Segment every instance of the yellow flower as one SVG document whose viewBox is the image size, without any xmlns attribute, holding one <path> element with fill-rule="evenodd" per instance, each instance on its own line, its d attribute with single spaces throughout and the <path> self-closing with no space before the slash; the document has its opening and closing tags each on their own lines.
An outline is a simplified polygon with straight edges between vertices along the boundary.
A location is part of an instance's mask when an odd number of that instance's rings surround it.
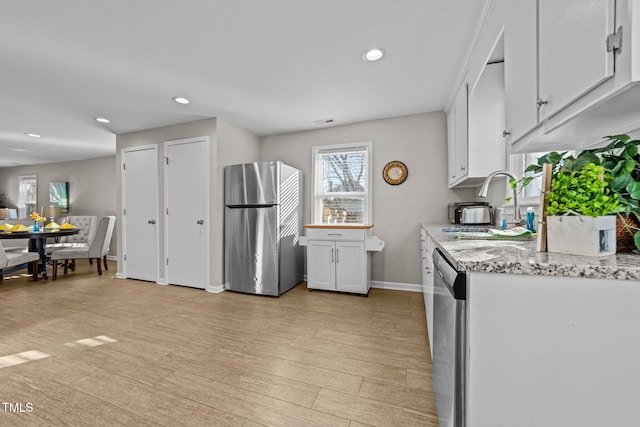
<svg viewBox="0 0 640 427">
<path fill-rule="evenodd" d="M 31 212 L 30 217 L 32 220 L 41 222 L 42 221 L 46 221 L 46 219 L 45 217 L 41 217 L 37 212 Z"/>
</svg>

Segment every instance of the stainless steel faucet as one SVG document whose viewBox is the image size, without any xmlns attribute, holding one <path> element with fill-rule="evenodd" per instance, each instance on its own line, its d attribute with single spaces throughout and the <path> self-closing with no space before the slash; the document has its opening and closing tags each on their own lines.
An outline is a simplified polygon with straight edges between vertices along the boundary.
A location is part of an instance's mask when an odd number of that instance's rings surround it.
<svg viewBox="0 0 640 427">
<path fill-rule="evenodd" d="M 488 175 L 484 182 L 478 195 L 480 197 L 486 198 L 487 196 L 488 188 L 491 181 L 495 176 L 502 175 L 518 180 L 517 176 L 510 172 L 505 170 L 498 170 Z M 520 226 L 518 225 L 523 225 L 525 221 L 522 219 L 519 208 L 517 189 L 513 188 L 514 214 L 514 224 Z"/>
</svg>

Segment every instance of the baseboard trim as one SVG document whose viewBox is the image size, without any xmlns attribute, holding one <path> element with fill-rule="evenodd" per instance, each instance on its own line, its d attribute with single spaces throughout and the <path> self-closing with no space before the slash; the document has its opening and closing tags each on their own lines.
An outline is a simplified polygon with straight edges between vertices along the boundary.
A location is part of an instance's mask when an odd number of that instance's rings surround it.
<svg viewBox="0 0 640 427">
<path fill-rule="evenodd" d="M 107 255 L 107 260 L 114 261 L 118 261 L 118 257 L 113 255 Z"/>
<path fill-rule="evenodd" d="M 400 283 L 395 282 L 375 281 L 371 281 L 371 287 L 373 288 L 384 289 L 405 291 L 414 292 L 422 292 L 422 284 Z"/>
<path fill-rule="evenodd" d="M 115 274 L 115 278 L 118 279 L 125 279 L 127 278 L 123 275 L 124 274 L 119 272 Z"/>
<path fill-rule="evenodd" d="M 225 290 L 224 285 L 208 285 L 205 290 L 210 293 L 217 294 L 222 292 Z"/>
<path fill-rule="evenodd" d="M 157 281 L 156 279 L 156 284 L 161 285 L 168 285 L 168 283 L 166 279 L 158 279 Z"/>
</svg>

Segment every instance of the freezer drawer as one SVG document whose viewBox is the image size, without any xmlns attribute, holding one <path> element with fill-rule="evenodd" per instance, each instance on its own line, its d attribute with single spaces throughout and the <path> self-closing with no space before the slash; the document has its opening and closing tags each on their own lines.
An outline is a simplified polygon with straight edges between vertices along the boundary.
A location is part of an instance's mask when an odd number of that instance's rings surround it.
<svg viewBox="0 0 640 427">
<path fill-rule="evenodd" d="M 279 264 L 278 247 L 278 206 L 269 207 L 225 208 L 225 281 L 227 289 L 240 292 L 278 296 L 280 279 L 278 269 Z"/>
</svg>

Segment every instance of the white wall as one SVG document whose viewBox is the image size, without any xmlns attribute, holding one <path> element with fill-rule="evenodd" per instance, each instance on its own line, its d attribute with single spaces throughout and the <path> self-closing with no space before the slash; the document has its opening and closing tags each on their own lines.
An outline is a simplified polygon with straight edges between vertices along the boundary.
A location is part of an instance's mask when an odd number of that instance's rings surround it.
<svg viewBox="0 0 640 427">
<path fill-rule="evenodd" d="M 419 226 L 420 222 L 447 223 L 447 202 L 475 200 L 474 189 L 449 190 L 447 185 L 446 118 L 444 112 L 434 112 L 394 118 L 369 121 L 309 131 L 260 137 L 260 161 L 280 160 L 303 171 L 304 177 L 305 224 L 310 222 L 311 184 L 311 147 L 316 146 L 367 141 L 373 141 L 372 184 L 374 234 L 387 242 L 383 252 L 374 254 L 372 258 L 372 280 L 377 281 L 414 284 L 421 283 L 419 239 Z M 408 179 L 400 186 L 392 186 L 385 183 L 382 177 L 382 170 L 387 163 L 395 160 L 403 161 L 408 167 Z"/>
<path fill-rule="evenodd" d="M 68 215 L 95 215 L 99 216 L 116 215 L 116 187 L 114 179 L 116 156 L 76 161 L 0 168 L 0 193 L 5 193 L 7 207 L 17 207 L 19 188 L 19 176 L 26 175 L 36 175 L 38 179 L 37 205 L 39 209 L 44 206 L 49 206 L 49 183 L 55 181 L 69 181 L 70 210 Z M 119 227 L 117 222 L 110 248 L 110 255 L 116 255 L 118 242 L 117 235 Z"/>
</svg>

